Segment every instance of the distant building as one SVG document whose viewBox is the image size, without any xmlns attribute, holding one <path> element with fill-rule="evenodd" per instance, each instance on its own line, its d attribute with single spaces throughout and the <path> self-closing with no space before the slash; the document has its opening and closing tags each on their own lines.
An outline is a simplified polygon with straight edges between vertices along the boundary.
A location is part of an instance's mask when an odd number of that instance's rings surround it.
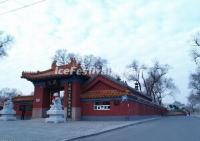
<svg viewBox="0 0 200 141">
<path fill-rule="evenodd" d="M 58 66 L 54 62 L 49 70 L 33 72 L 23 72 L 22 77 L 32 82 L 34 86 L 34 96 L 28 96 L 18 97 L 14 98 L 15 109 L 19 118 L 22 110 L 26 109 L 25 115 L 26 117 L 39 118 L 43 118 L 47 117 L 46 111 L 50 108 L 50 105 L 53 98 L 53 94 L 56 92 L 60 93 L 63 92 L 64 94 L 62 104 L 63 102 L 63 108 L 65 111 L 65 116 L 67 120 L 105 120 L 109 119 L 118 120 L 130 118 L 135 118 L 139 116 L 156 115 L 160 115 L 164 113 L 166 109 L 152 102 L 151 97 L 144 95 L 138 91 L 121 81 L 107 75 L 96 74 L 76 74 L 81 68 L 79 64 L 77 64 L 75 60 L 71 60 L 69 64 Z M 73 73 L 69 73 L 69 70 L 73 70 Z"/>
</svg>

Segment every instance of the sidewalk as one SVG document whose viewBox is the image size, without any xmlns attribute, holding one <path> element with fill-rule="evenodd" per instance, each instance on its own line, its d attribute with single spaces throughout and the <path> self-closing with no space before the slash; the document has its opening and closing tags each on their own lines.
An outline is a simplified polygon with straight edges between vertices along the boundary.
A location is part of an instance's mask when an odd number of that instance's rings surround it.
<svg viewBox="0 0 200 141">
<path fill-rule="evenodd" d="M 88 136 L 95 135 L 113 130 L 136 124 L 140 124 L 146 122 L 158 119 L 160 119 L 160 117 L 153 117 L 155 118 L 150 118 L 146 119 L 131 121 L 68 121 L 65 123 L 56 124 L 46 123 L 45 124 L 44 119 L 39 119 L 20 121 L 22 120 L 14 121 L 0 121 L 0 140 L 19 141 L 68 141 L 74 139 Z"/>
<path fill-rule="evenodd" d="M 192 117 L 196 117 L 200 118 L 200 115 L 191 115 Z"/>
<path fill-rule="evenodd" d="M 146 122 L 150 122 L 151 121 L 160 119 L 162 117 L 158 117 L 156 118 L 152 118 L 140 120 L 132 121 L 127 121 L 127 123 L 125 123 L 121 124 L 108 127 L 105 128 L 101 130 L 96 130 L 93 132 L 91 132 L 87 134 L 78 136 L 73 138 L 68 138 L 67 140 L 67 138 L 61 141 L 72 141 L 74 140 L 83 138 L 91 136 L 97 135 L 111 131 L 116 130 L 122 128 L 123 128 L 134 125 L 141 124 Z"/>
</svg>

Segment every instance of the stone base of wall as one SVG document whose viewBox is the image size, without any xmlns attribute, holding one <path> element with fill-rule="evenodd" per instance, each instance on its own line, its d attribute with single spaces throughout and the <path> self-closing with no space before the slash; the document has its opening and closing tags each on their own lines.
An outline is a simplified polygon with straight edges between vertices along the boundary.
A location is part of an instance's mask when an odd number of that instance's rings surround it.
<svg viewBox="0 0 200 141">
<path fill-rule="evenodd" d="M 74 121 L 78 120 L 81 120 L 81 108 L 79 107 L 72 107 L 72 120 L 76 120 Z"/>
<path fill-rule="evenodd" d="M 44 118 L 48 117 L 46 113 L 49 109 L 47 108 L 33 108 L 32 113 L 32 118 Z"/>
<path fill-rule="evenodd" d="M 156 115 L 138 116 L 140 115 L 136 116 L 138 115 L 134 116 L 83 116 L 82 115 L 81 120 L 94 121 L 120 121 L 135 120 L 143 119 L 150 118 L 160 117 Z"/>
<path fill-rule="evenodd" d="M 66 120 L 67 118 L 67 107 L 64 107 L 64 116 Z"/>
<path fill-rule="evenodd" d="M 72 107 L 72 118 L 68 119 L 70 118 L 67 118 L 67 107 L 64 107 L 64 115 L 66 120 L 71 120 L 76 121 L 77 120 L 81 120 L 81 108 L 79 107 Z"/>
</svg>

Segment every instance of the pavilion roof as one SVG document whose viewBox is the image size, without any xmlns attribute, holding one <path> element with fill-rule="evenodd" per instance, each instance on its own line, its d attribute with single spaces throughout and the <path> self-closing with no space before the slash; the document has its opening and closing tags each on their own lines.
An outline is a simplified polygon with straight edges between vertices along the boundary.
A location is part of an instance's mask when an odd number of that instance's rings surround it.
<svg viewBox="0 0 200 141">
<path fill-rule="evenodd" d="M 57 71 L 61 69 L 68 69 L 70 70 L 73 66 L 75 70 L 81 68 L 80 64 L 79 64 L 74 60 L 72 59 L 70 63 L 69 64 L 57 66 L 56 63 L 57 62 L 53 62 L 51 67 L 52 68 L 44 71 L 31 72 L 27 72 L 23 71 L 22 74 L 21 78 L 24 78 L 31 81 L 36 80 L 48 78 L 54 78 L 63 76 L 67 76 L 70 74 L 58 74 Z"/>
</svg>

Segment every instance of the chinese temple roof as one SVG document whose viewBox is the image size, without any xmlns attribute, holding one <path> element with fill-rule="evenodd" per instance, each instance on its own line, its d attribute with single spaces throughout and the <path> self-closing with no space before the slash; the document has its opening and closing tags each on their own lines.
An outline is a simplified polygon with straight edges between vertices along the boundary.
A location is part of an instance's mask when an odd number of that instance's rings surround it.
<svg viewBox="0 0 200 141">
<path fill-rule="evenodd" d="M 24 72 L 23 70 L 21 78 L 24 78 L 31 81 L 43 79 L 50 78 L 54 78 L 64 76 L 69 76 L 69 74 L 65 73 L 60 74 L 59 71 L 59 70 L 63 69 L 61 70 L 67 70 L 65 69 L 71 70 L 73 67 L 74 71 L 78 69 L 81 69 L 81 67 L 79 63 L 77 63 L 75 59 L 71 59 L 71 62 L 69 64 L 57 66 L 57 65 L 55 61 L 52 64 L 51 69 L 49 69 L 44 71 L 30 72 Z"/>
<path fill-rule="evenodd" d="M 135 95 L 150 101 L 152 100 L 150 96 L 144 95 L 144 94 L 129 86 L 126 82 L 118 80 L 115 78 L 111 76 L 107 75 L 96 75 L 96 76 L 89 79 L 84 85 L 83 94 L 82 93 L 81 98 L 99 98 L 104 97 L 106 98 L 117 97 L 125 95 L 133 96 Z M 88 89 L 91 89 L 89 88 L 97 84 L 98 82 L 102 82 L 107 85 L 111 86 L 114 90 L 110 91 L 108 90 L 104 91 L 106 90 L 91 91 Z"/>
<path fill-rule="evenodd" d="M 96 98 L 109 98 L 118 97 L 126 95 L 131 95 L 128 93 L 122 92 L 114 90 L 102 90 L 100 91 L 90 91 L 80 95 L 81 98 L 91 99 Z"/>
</svg>

